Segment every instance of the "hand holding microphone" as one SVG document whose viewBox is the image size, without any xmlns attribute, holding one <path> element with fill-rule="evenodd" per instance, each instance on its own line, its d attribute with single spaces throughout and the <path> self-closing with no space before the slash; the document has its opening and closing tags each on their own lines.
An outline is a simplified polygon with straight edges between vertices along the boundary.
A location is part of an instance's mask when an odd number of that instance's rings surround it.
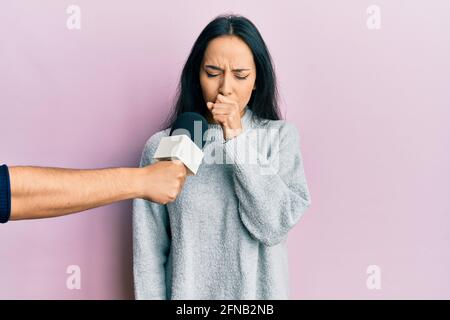
<svg viewBox="0 0 450 320">
<path fill-rule="evenodd" d="M 162 204 L 174 201 L 180 192 L 188 174 L 196 174 L 203 158 L 203 136 L 207 129 L 207 120 L 197 113 L 183 113 L 177 120 L 171 130 L 169 137 L 163 137 L 154 156 L 159 162 L 140 168 L 75 169 L 38 167 L 14 167 L 0 166 L 0 224 L 11 220 L 34 219 L 56 217 L 95 208 L 119 201 L 136 198 L 141 198 Z"/>
<path fill-rule="evenodd" d="M 185 181 L 187 175 L 195 175 L 200 165 L 203 158 L 203 151 L 204 141 L 203 137 L 208 127 L 207 120 L 198 113 L 190 112 L 185 112 L 178 117 L 171 128 L 169 136 L 162 138 L 153 157 L 157 162 L 147 168 L 154 179 L 148 180 L 149 185 L 145 186 L 146 190 L 159 189 L 157 193 L 153 192 L 146 196 L 147 200 L 163 204 L 174 201 L 180 192 Z"/>
<path fill-rule="evenodd" d="M 160 161 L 146 167 L 141 168 L 146 172 L 141 183 L 142 187 L 141 198 L 161 204 L 166 204 L 175 200 L 179 193 L 180 193 L 185 181 L 187 173 L 187 168 L 180 160 L 174 160 L 172 161 Z"/>
<path fill-rule="evenodd" d="M 150 165 L 140 168 L 74 169 L 24 166 L 12 167 L 0 166 L 0 224 L 12 220 L 35 219 L 55 217 L 83 211 L 116 202 L 129 199 L 140 198 L 163 204 L 174 200 L 180 191 L 185 180 L 186 174 L 186 167 L 179 161 L 167 161 Z"/>
<path fill-rule="evenodd" d="M 182 162 L 186 167 L 188 175 L 195 175 L 202 161 L 204 155 L 202 151 L 204 144 L 204 135 L 208 128 L 207 120 L 199 114 L 194 112 L 185 112 L 178 117 L 171 129 L 169 136 L 162 138 L 155 153 L 153 158 L 159 161 L 178 160 Z"/>
</svg>

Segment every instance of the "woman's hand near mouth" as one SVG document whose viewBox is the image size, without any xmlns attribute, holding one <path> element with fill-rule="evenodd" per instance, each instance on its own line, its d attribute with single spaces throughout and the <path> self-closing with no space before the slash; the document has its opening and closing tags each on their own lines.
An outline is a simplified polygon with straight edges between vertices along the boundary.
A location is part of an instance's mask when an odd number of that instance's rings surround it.
<svg viewBox="0 0 450 320">
<path fill-rule="evenodd" d="M 224 138 L 225 140 L 229 140 L 239 135 L 242 131 L 241 115 L 241 111 L 237 102 L 219 93 L 215 102 L 207 102 L 207 106 L 212 116 L 213 120 L 220 124 L 223 130 Z"/>
</svg>

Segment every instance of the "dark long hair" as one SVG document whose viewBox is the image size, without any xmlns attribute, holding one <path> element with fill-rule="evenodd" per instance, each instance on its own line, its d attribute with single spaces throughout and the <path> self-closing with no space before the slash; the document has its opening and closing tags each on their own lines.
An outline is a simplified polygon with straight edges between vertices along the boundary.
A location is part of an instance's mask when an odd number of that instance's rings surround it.
<svg viewBox="0 0 450 320">
<path fill-rule="evenodd" d="M 258 118 L 270 120 L 279 120 L 281 118 L 278 106 L 278 93 L 274 68 L 270 54 L 264 41 L 256 27 L 252 22 L 243 16 L 235 15 L 220 15 L 210 22 L 203 30 L 195 42 L 192 48 L 188 58 L 183 68 L 179 84 L 177 90 L 176 101 L 172 111 L 165 124 L 166 129 L 172 126 L 178 116 L 184 112 L 196 112 L 206 117 L 208 110 L 204 100 L 200 84 L 199 74 L 205 51 L 209 42 L 215 38 L 225 35 L 233 35 L 237 36 L 245 42 L 250 48 L 253 54 L 256 70 L 256 89 L 252 91 L 248 106 Z"/>
</svg>

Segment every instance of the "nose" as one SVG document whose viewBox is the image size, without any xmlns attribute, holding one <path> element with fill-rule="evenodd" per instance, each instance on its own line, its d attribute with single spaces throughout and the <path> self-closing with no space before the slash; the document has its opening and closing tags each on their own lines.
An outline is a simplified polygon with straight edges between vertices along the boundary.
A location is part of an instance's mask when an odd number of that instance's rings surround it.
<svg viewBox="0 0 450 320">
<path fill-rule="evenodd" d="M 223 76 L 221 84 L 219 88 L 219 93 L 225 96 L 228 96 L 232 94 L 232 90 L 231 81 L 232 81 L 231 76 L 229 72 L 225 72 L 224 76 Z"/>
</svg>

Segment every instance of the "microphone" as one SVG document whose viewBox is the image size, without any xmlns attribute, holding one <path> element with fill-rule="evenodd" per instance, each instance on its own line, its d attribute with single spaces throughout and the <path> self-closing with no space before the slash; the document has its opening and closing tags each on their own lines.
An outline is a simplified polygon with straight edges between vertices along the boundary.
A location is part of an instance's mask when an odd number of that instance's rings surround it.
<svg viewBox="0 0 450 320">
<path fill-rule="evenodd" d="M 161 139 L 153 158 L 159 161 L 174 160 L 180 160 L 188 168 L 188 174 L 196 174 L 201 163 L 204 155 L 202 150 L 204 146 L 203 136 L 208 128 L 207 120 L 199 114 L 194 112 L 183 112 L 176 120 L 170 131 L 170 135 Z"/>
</svg>

